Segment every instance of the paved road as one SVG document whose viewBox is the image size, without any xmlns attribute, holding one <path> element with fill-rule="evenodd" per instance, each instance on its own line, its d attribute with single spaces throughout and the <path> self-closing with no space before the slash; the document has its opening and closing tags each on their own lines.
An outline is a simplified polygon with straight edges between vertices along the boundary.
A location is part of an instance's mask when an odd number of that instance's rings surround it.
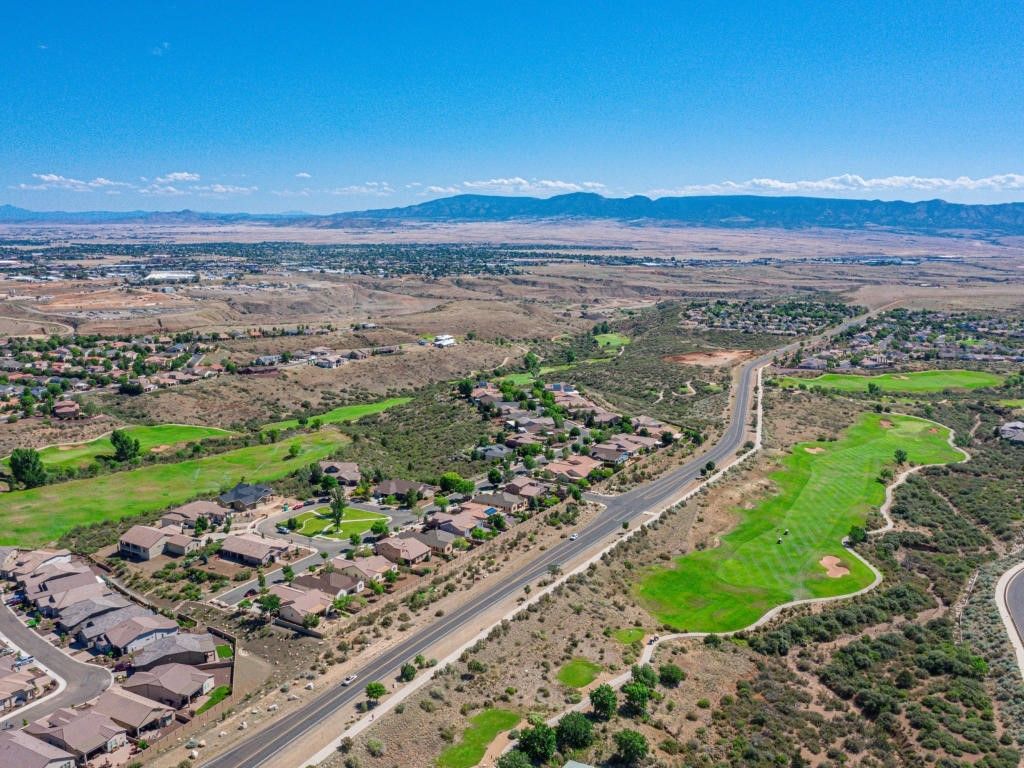
<svg viewBox="0 0 1024 768">
<path fill-rule="evenodd" d="M 202 768 L 256 768 L 314 729 L 337 709 L 363 697 L 362 683 L 373 680 L 385 680 L 394 676 L 401 664 L 445 638 L 455 634 L 470 636 L 480 629 L 479 618 L 495 604 L 521 592 L 524 586 L 543 577 L 553 565 L 560 566 L 570 560 L 576 552 L 598 544 L 621 529 L 622 523 L 674 500 L 682 488 L 698 476 L 707 461 L 721 462 L 742 446 L 750 409 L 757 369 L 770 358 L 765 356 L 748 362 L 741 368 L 734 406 L 728 426 L 719 442 L 703 455 L 649 483 L 615 497 L 599 497 L 607 508 L 596 520 L 578 531 L 578 541 L 566 540 L 540 554 L 529 566 L 498 581 L 463 610 L 443 617 L 419 634 L 409 638 L 358 671 L 360 685 L 333 688 L 222 754 L 204 763 Z"/>
<path fill-rule="evenodd" d="M 257 768 L 316 728 L 337 709 L 362 698 L 364 682 L 393 678 L 402 664 L 454 633 L 470 637 L 480 630 L 479 618 L 495 604 L 521 592 L 524 586 L 543 577 L 552 565 L 559 566 L 571 560 L 576 551 L 597 545 L 621 529 L 622 524 L 647 511 L 655 511 L 675 500 L 686 485 L 699 476 L 701 468 L 710 460 L 719 464 L 742 447 L 754 392 L 757 370 L 776 356 L 796 349 L 799 344 L 795 342 L 748 361 L 740 369 L 735 398 L 728 425 L 720 440 L 704 454 L 652 481 L 617 496 L 593 496 L 606 505 L 606 510 L 587 526 L 579 530 L 577 542 L 566 540 L 541 553 L 529 566 L 498 581 L 461 611 L 444 616 L 421 633 L 409 638 L 356 672 L 360 678 L 357 685 L 330 689 L 229 750 L 203 763 L 201 768 Z M 817 337 L 827 337 L 864 320 L 867 314 L 849 320 Z M 888 307 L 881 307 L 868 314 L 880 312 Z"/>
<path fill-rule="evenodd" d="M 8 718 L 18 725 L 22 719 L 34 720 L 47 715 L 60 708 L 78 705 L 99 695 L 111 685 L 112 679 L 109 671 L 96 665 L 86 664 L 73 659 L 25 626 L 8 606 L 0 606 L 0 633 L 25 653 L 31 655 L 65 681 L 67 686 L 61 693 L 47 700 L 13 711 Z"/>
<path fill-rule="evenodd" d="M 1024 570 L 1014 576 L 1007 585 L 1004 594 L 1006 607 L 1017 631 L 1019 637 L 1024 643 Z"/>
</svg>

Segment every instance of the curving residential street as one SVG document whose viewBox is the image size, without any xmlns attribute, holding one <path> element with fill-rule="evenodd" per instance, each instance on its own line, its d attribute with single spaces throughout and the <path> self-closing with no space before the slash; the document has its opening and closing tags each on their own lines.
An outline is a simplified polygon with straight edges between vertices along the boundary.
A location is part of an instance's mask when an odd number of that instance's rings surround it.
<svg viewBox="0 0 1024 768">
<path fill-rule="evenodd" d="M 34 656 L 41 666 L 61 679 L 66 686 L 59 692 L 10 713 L 6 718 L 0 719 L 0 727 L 4 727 L 8 721 L 19 723 L 24 719 L 33 720 L 47 715 L 60 708 L 76 706 L 99 695 L 111 685 L 112 677 L 108 670 L 98 666 L 77 661 L 69 656 L 23 624 L 19 617 L 7 606 L 0 607 L 0 634 L 24 653 Z"/>
</svg>

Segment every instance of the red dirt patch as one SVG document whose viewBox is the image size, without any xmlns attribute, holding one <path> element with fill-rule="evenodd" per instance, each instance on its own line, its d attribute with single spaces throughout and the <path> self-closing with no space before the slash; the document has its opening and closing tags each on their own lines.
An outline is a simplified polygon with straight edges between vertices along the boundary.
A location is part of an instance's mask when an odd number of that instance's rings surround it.
<svg viewBox="0 0 1024 768">
<path fill-rule="evenodd" d="M 879 423 L 882 428 L 889 429 L 893 427 L 893 423 L 891 421 L 883 419 Z"/>
<path fill-rule="evenodd" d="M 738 363 L 750 357 L 752 353 L 750 350 L 711 350 L 702 352 L 695 352 L 664 356 L 663 361 L 707 367 L 719 367 Z"/>
</svg>

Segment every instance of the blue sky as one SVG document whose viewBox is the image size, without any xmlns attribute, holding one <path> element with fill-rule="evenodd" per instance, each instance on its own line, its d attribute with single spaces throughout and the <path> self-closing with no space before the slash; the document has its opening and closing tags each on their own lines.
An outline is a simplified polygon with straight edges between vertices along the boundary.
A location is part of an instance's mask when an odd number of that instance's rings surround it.
<svg viewBox="0 0 1024 768">
<path fill-rule="evenodd" d="M 459 192 L 547 195 L 582 189 L 613 195 L 745 192 L 993 202 L 1024 199 L 1024 4 L 1016 2 L 601 3 L 272 3 L 268 2 L 7 3 L 0 31 L 0 201 L 37 209 L 180 209 L 324 212 L 399 205 Z"/>
</svg>

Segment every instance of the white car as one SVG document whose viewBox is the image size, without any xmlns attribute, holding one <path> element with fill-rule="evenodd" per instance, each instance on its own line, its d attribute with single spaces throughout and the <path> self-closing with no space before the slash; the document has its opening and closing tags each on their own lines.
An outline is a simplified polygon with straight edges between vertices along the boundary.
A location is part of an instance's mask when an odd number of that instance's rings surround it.
<svg viewBox="0 0 1024 768">
<path fill-rule="evenodd" d="M 349 686 L 357 679 L 357 675 L 353 674 L 349 675 L 343 679 L 342 684 L 344 686 Z"/>
<path fill-rule="evenodd" d="M 579 535 L 578 533 L 574 533 L 569 536 L 569 540 L 571 541 L 575 541 L 578 539 Z"/>
</svg>

